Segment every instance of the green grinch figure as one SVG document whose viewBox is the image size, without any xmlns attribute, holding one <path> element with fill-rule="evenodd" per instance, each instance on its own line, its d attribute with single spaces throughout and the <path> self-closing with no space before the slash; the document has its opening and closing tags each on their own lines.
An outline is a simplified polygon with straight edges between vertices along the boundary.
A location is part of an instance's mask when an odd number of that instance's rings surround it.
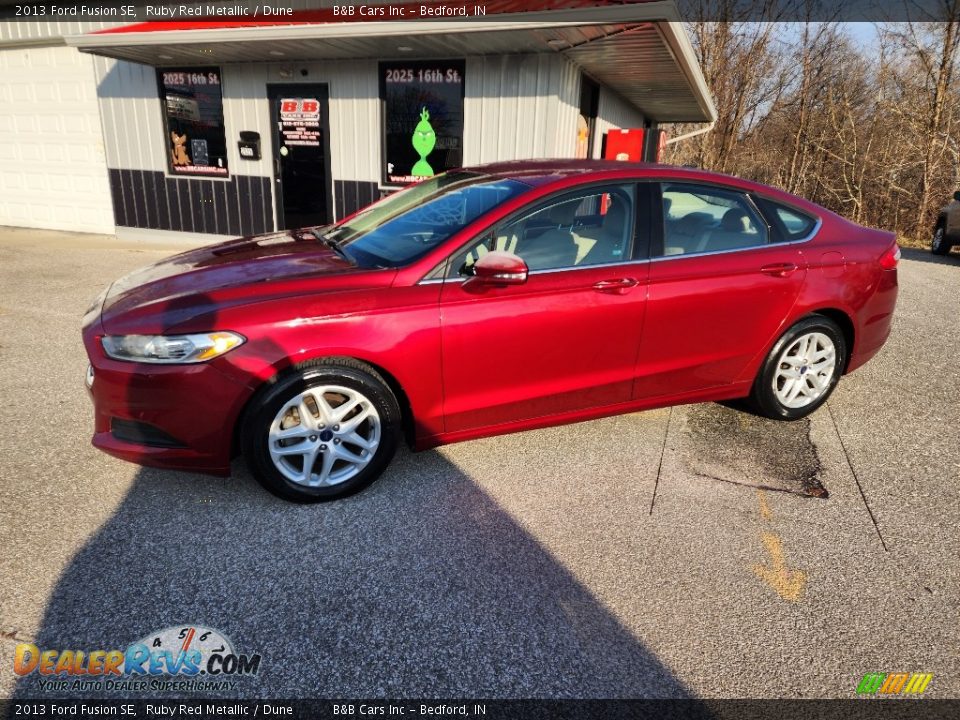
<svg viewBox="0 0 960 720">
<path fill-rule="evenodd" d="M 424 106 L 420 115 L 420 120 L 415 129 L 412 138 L 412 144 L 420 159 L 413 166 L 411 174 L 416 177 L 430 177 L 435 174 L 430 164 L 426 161 L 426 157 L 433 151 L 436 143 L 436 135 L 429 121 L 430 114 Z"/>
</svg>

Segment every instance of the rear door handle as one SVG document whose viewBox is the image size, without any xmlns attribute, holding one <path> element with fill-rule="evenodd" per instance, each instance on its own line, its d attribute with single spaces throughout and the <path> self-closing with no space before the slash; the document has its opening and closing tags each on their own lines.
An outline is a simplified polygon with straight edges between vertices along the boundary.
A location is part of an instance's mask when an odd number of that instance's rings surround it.
<svg viewBox="0 0 960 720">
<path fill-rule="evenodd" d="M 769 275 L 779 277 L 787 277 L 798 269 L 797 265 L 793 263 L 772 263 L 764 266 L 760 268 L 760 272 Z"/>
<path fill-rule="evenodd" d="M 633 278 L 617 278 L 600 281 L 593 285 L 594 290 L 600 292 L 616 294 L 623 294 L 639 284 L 639 281 Z"/>
</svg>

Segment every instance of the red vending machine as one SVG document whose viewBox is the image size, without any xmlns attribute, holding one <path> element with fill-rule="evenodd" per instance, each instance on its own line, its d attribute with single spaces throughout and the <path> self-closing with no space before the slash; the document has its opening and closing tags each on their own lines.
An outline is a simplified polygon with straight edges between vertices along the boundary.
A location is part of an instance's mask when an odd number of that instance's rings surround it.
<svg viewBox="0 0 960 720">
<path fill-rule="evenodd" d="M 640 128 L 633 129 L 613 129 L 607 132 L 605 137 L 603 158 L 607 159 L 634 162 L 640 162 L 643 158 L 644 136 L 644 129 Z"/>
</svg>

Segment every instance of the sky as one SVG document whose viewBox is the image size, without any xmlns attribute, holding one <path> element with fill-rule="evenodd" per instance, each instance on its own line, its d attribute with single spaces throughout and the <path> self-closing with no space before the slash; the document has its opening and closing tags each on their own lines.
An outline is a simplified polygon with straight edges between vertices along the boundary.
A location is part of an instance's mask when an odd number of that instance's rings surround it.
<svg viewBox="0 0 960 720">
<path fill-rule="evenodd" d="M 870 22 L 849 22 L 841 24 L 855 40 L 865 43 L 873 43 L 876 39 L 876 27 L 874 23 Z"/>
</svg>

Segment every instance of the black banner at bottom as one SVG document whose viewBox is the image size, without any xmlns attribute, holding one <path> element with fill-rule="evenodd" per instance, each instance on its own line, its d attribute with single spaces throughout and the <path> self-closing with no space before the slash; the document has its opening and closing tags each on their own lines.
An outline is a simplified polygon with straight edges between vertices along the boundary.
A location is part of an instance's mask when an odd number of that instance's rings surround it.
<svg viewBox="0 0 960 720">
<path fill-rule="evenodd" d="M 906 699 L 864 699 L 845 700 L 350 700 L 128 700 L 56 700 L 44 699 L 0 700 L 0 717 L 42 720 L 50 718 L 97 718 L 114 717 L 126 719 L 173 718 L 177 720 L 208 718 L 276 718 L 348 720 L 376 718 L 445 718 L 482 718 L 486 720 L 540 719 L 547 720 L 767 720 L 833 720 L 954 719 L 960 717 L 960 700 Z"/>
</svg>

